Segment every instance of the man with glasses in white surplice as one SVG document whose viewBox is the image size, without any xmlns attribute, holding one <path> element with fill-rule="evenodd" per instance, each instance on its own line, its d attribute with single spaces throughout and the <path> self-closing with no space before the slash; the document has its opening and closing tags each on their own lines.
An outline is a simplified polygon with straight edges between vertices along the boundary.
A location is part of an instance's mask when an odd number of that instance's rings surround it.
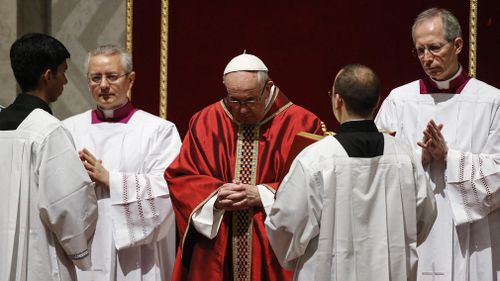
<svg viewBox="0 0 500 281">
<path fill-rule="evenodd" d="M 500 91 L 482 81 L 469 77 L 458 61 L 458 56 L 462 50 L 463 42 L 459 22 L 448 10 L 433 8 L 421 13 L 414 22 L 412 33 L 415 48 L 414 52 L 427 76 L 421 79 L 394 89 L 382 105 L 375 122 L 382 129 L 395 131 L 397 137 L 404 139 L 420 154 L 422 163 L 430 178 L 436 200 L 438 211 L 437 219 L 427 239 L 418 249 L 419 259 L 418 280 L 447 280 L 451 281 L 482 280 L 500 280 L 500 202 L 498 198 L 500 191 Z"/>
<path fill-rule="evenodd" d="M 97 48 L 89 53 L 86 66 L 89 89 L 98 107 L 63 121 L 72 134 L 81 158 L 92 180 L 97 183 L 96 192 L 98 199 L 99 216 L 92 251 L 93 266 L 91 272 L 78 271 L 78 280 L 101 280 L 105 281 L 124 280 L 170 280 L 175 250 L 175 228 L 174 217 L 166 181 L 163 178 L 163 171 L 177 156 L 181 143 L 179 135 L 173 123 L 137 109 L 133 106 L 128 98 L 127 93 L 133 85 L 136 75 L 132 68 L 132 58 L 128 52 L 117 46 L 108 45 Z"/>
</svg>

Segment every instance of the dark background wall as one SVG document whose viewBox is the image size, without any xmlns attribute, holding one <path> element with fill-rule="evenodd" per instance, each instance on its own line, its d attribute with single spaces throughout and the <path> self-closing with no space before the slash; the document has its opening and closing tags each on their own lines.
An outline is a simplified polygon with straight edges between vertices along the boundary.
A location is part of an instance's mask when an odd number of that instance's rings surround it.
<svg viewBox="0 0 500 281">
<path fill-rule="evenodd" d="M 344 65 L 350 63 L 362 63 L 371 67 L 380 75 L 384 97 L 396 86 L 418 79 L 424 75 L 417 58 L 412 55 L 411 26 L 416 15 L 425 9 L 435 6 L 449 9 L 458 17 L 462 25 L 465 47 L 461 56 L 462 65 L 468 70 L 469 0 L 375 1 L 362 0 L 346 1 L 293 0 L 219 1 L 169 0 L 168 95 L 167 118 L 176 124 L 183 136 L 186 131 L 191 115 L 209 104 L 217 101 L 225 96 L 225 90 L 222 84 L 222 72 L 228 61 L 245 50 L 260 57 L 269 68 L 271 78 L 292 101 L 316 113 L 327 125 L 330 130 L 334 130 L 338 124 L 334 120 L 327 92 L 331 87 L 335 73 Z M 134 1 L 134 64 L 139 76 L 133 92 L 133 103 L 143 109 L 158 115 L 159 63 L 159 36 L 160 0 L 152 1 Z M 500 75 L 494 70 L 500 63 L 500 0 L 480 0 L 479 5 L 478 28 L 478 78 L 500 88 Z"/>
</svg>

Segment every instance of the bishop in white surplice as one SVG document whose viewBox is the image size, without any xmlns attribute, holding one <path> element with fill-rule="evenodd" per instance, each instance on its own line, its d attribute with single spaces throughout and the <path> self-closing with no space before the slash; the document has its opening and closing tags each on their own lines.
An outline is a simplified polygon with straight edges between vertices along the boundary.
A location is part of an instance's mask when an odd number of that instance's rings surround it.
<svg viewBox="0 0 500 281">
<path fill-rule="evenodd" d="M 175 229 L 174 216 L 166 182 L 163 178 L 164 169 L 172 162 L 177 155 L 181 144 L 180 138 L 173 123 L 164 120 L 143 111 L 127 112 L 132 116 L 125 122 L 101 122 L 94 111 L 88 111 L 65 120 L 64 123 L 72 134 L 78 151 L 85 148 L 93 153 L 109 171 L 109 190 L 100 186 L 96 187 L 99 209 L 99 217 L 92 250 L 93 268 L 89 272 L 78 271 L 79 280 L 169 280 L 175 255 Z"/>
<path fill-rule="evenodd" d="M 380 109 L 376 121 L 379 128 L 396 132 L 397 137 L 406 141 L 420 154 L 420 149 L 417 145 L 429 120 L 445 125 L 441 131 L 449 148 L 446 166 L 434 162 L 425 168 L 430 178 L 438 208 L 437 220 L 427 240 L 419 249 L 420 260 L 419 273 L 421 280 L 433 280 L 435 275 L 440 278 L 435 280 L 500 280 L 500 213 L 498 209 L 500 201 L 496 199 L 500 194 L 500 91 L 472 77 L 459 94 L 420 94 L 420 81 L 415 81 L 393 90 Z M 453 276 L 470 276 L 470 278 L 453 278 Z"/>
<path fill-rule="evenodd" d="M 428 77 L 408 83 L 393 90 L 383 103 L 375 121 L 379 128 L 396 132 L 396 137 L 407 142 L 419 155 L 423 155 L 424 168 L 430 178 L 438 209 L 438 216 L 426 242 L 418 248 L 419 258 L 418 279 L 424 281 L 469 281 L 500 280 L 500 183 L 500 90 L 467 75 L 458 62 L 457 56 L 462 46 L 461 36 L 450 36 L 452 40 L 447 43 L 447 35 L 443 30 L 452 30 L 457 28 L 444 28 L 443 25 L 458 26 L 458 21 L 455 23 L 444 20 L 444 13 L 447 20 L 455 18 L 448 11 L 441 9 L 431 9 L 421 13 L 415 24 L 414 39 L 421 64 Z M 416 142 L 424 143 L 430 139 L 434 143 L 445 147 L 442 161 L 426 159 L 427 148 L 422 149 Z M 442 48 L 431 50 L 427 49 L 439 43 Z M 435 137 L 429 138 L 429 131 L 434 130 Z"/>
<path fill-rule="evenodd" d="M 87 59 L 87 73 L 90 92 L 98 107 L 67 119 L 63 122 L 72 134 L 81 158 L 92 180 L 97 183 L 96 193 L 98 200 L 99 215 L 92 250 L 92 268 L 88 271 L 77 271 L 78 279 L 85 281 L 159 281 L 170 280 L 175 256 L 175 221 L 169 191 L 163 175 L 164 171 L 179 153 L 181 142 L 177 129 L 173 123 L 133 107 L 127 95 L 134 83 L 135 73 L 132 69 L 132 59 L 129 52 L 120 47 L 111 44 L 98 47 L 89 53 Z"/>
</svg>

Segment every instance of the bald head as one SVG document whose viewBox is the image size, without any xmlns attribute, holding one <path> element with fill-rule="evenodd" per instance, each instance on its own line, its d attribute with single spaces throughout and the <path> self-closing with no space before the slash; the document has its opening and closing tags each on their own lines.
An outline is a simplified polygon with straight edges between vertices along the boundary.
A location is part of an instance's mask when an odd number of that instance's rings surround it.
<svg viewBox="0 0 500 281">
<path fill-rule="evenodd" d="M 334 84 L 334 92 L 340 95 L 344 101 L 347 111 L 352 114 L 359 116 L 370 117 L 377 104 L 380 94 L 380 81 L 374 71 L 368 67 L 360 64 L 351 64 L 342 68 L 336 76 Z"/>
</svg>

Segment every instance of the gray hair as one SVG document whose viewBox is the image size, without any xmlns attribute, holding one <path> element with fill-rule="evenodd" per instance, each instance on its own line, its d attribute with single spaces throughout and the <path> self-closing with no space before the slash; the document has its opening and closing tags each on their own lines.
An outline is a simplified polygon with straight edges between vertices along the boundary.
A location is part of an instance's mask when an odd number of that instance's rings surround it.
<svg viewBox="0 0 500 281">
<path fill-rule="evenodd" d="M 266 83 L 269 79 L 269 76 L 267 71 L 258 71 L 256 72 L 257 76 L 257 80 L 259 84 L 263 86 L 265 82 Z"/>
<path fill-rule="evenodd" d="M 109 44 L 107 45 L 103 45 L 98 47 L 91 51 L 87 54 L 87 58 L 85 64 L 85 70 L 88 74 L 88 69 L 90 58 L 95 56 L 102 55 L 107 56 L 120 55 L 122 66 L 126 73 L 131 72 L 133 67 L 132 58 L 131 54 L 125 49 L 121 47 L 116 45 Z"/>
<path fill-rule="evenodd" d="M 256 73 L 257 77 L 257 82 L 263 87 L 265 82 L 266 83 L 269 79 L 269 76 L 267 71 L 245 71 L 248 72 Z M 223 77 L 223 83 L 225 80 L 225 76 L 233 72 L 231 72 L 226 74 Z"/>
<path fill-rule="evenodd" d="M 439 8 L 431 8 L 420 13 L 416 18 L 412 27 L 412 38 L 415 43 L 415 30 L 418 25 L 425 21 L 436 17 L 440 17 L 442 21 L 443 25 L 445 39 L 449 42 L 453 42 L 454 39 L 458 37 L 462 37 L 462 33 L 459 21 L 451 12 L 445 9 Z"/>
</svg>

